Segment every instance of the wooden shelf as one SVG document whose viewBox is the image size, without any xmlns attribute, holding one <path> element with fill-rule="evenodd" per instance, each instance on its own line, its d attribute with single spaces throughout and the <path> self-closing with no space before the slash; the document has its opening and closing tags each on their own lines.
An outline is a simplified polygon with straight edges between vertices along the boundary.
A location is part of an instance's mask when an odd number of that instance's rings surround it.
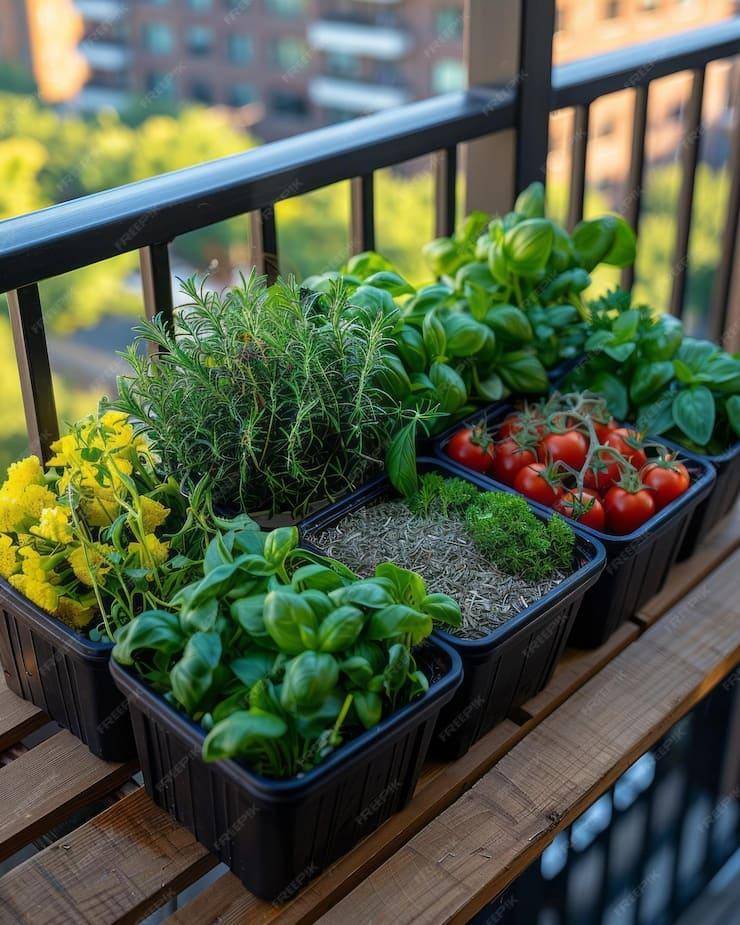
<svg viewBox="0 0 740 925">
<path fill-rule="evenodd" d="M 168 919 L 168 923 L 307 922 L 441 922 L 466 920 L 512 881 L 564 827 L 605 791 L 624 770 L 740 662 L 739 523 L 737 514 L 718 529 L 697 556 L 673 569 L 665 590 L 596 651 L 568 650 L 548 687 L 495 729 L 455 763 L 427 765 L 411 804 L 322 874 L 287 904 L 278 906 L 256 899 L 230 874 L 223 875 Z M 112 806 L 0 877 L 0 923 L 66 923 L 79 920 L 109 923 L 140 921 L 216 865 L 216 859 L 147 798 L 141 787 L 123 795 L 117 790 L 135 768 L 103 763 L 66 732 L 57 733 L 29 750 L 18 744 L 47 721 L 44 715 L 0 687 L 0 793 L 8 810 L 0 824 L 0 856 L 5 857 L 105 794 Z"/>
</svg>

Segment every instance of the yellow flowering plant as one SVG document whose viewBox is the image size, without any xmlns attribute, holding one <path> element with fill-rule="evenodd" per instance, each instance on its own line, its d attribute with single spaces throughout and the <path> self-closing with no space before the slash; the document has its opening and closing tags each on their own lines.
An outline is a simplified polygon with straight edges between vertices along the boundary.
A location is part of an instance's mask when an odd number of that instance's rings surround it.
<svg viewBox="0 0 740 925">
<path fill-rule="evenodd" d="M 219 527 L 230 527 L 234 521 L 223 521 L 213 513 L 209 491 L 202 481 L 187 498 L 174 478 L 161 476 L 148 442 L 122 412 L 108 411 L 80 421 L 51 446 L 53 453 L 44 470 L 35 455 L 11 464 L 0 490 L 0 576 L 38 606 L 78 630 L 87 629 L 91 638 L 114 638 L 116 631 L 144 610 L 165 606 L 177 590 L 189 582 L 201 567 L 205 547 Z"/>
</svg>

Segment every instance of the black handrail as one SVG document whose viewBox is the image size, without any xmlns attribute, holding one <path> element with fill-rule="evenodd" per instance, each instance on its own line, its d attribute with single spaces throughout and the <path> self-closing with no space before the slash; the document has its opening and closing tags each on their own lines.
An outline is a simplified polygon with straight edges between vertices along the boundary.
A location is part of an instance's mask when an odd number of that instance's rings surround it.
<svg viewBox="0 0 740 925">
<path fill-rule="evenodd" d="M 345 180 L 514 126 L 516 90 L 511 89 L 456 92 L 278 141 L 238 154 L 146 179 L 0 222 L 0 293 L 130 251 L 170 240 L 175 236 L 245 213 L 274 206 L 275 202 Z"/>
<path fill-rule="evenodd" d="M 160 244 L 182 234 L 237 215 L 274 206 L 275 202 L 418 157 L 515 126 L 518 86 L 452 93 L 303 134 L 234 155 L 111 189 L 0 222 L 0 293 L 136 249 Z M 605 94 L 648 84 L 658 78 L 687 69 L 694 69 L 740 52 L 740 16 L 713 25 L 557 67 L 553 70 L 550 110 L 586 105 Z"/>
</svg>

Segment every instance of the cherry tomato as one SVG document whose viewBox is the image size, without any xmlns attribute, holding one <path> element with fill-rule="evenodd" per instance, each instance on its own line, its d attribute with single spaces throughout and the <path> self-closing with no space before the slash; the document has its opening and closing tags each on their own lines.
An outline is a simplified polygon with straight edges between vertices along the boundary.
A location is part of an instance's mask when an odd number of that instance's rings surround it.
<svg viewBox="0 0 740 925">
<path fill-rule="evenodd" d="M 629 534 L 644 524 L 655 512 L 655 504 L 651 491 L 644 488 L 633 491 L 629 491 L 618 485 L 614 485 L 605 493 L 603 505 L 606 516 L 606 524 L 609 532 L 622 535 Z"/>
<path fill-rule="evenodd" d="M 552 485 L 546 474 L 548 467 L 542 463 L 533 463 L 520 469 L 514 480 L 514 488 L 529 498 L 549 507 L 554 506 L 562 494 L 562 489 Z"/>
<path fill-rule="evenodd" d="M 556 510 L 564 515 L 596 530 L 603 531 L 605 527 L 605 512 L 599 496 L 594 492 L 584 489 L 580 494 L 576 491 L 567 491 L 555 506 Z"/>
<path fill-rule="evenodd" d="M 446 452 L 455 461 L 478 472 L 488 473 L 495 459 L 495 452 L 494 443 L 482 427 L 462 428 L 451 437 L 447 445 Z"/>
<path fill-rule="evenodd" d="M 546 426 L 541 417 L 533 412 L 513 412 L 508 414 L 498 429 L 497 434 L 499 439 L 504 440 L 517 434 L 526 433 L 531 434 L 534 438 L 543 436 L 546 430 Z"/>
<path fill-rule="evenodd" d="M 610 434 L 619 428 L 614 418 L 610 418 L 608 422 L 604 423 L 592 418 L 592 421 L 595 432 L 600 444 L 605 444 Z"/>
<path fill-rule="evenodd" d="M 656 462 L 650 462 L 641 470 L 640 475 L 646 487 L 651 490 L 656 510 L 660 510 L 684 493 L 690 485 L 690 476 L 684 464 L 673 460 L 662 459 Z"/>
<path fill-rule="evenodd" d="M 618 428 L 607 436 L 606 445 L 611 446 L 624 456 L 635 468 L 639 470 L 646 464 L 647 460 L 645 452 L 638 446 L 633 445 L 640 443 L 637 433 L 631 429 L 625 428 Z"/>
<path fill-rule="evenodd" d="M 580 432 L 572 430 L 564 433 L 551 433 L 544 437 L 540 444 L 540 460 L 544 462 L 550 460 L 554 462 L 561 461 L 574 470 L 580 470 L 585 462 L 589 447 L 587 438 Z"/>
<path fill-rule="evenodd" d="M 608 452 L 601 451 L 592 457 L 591 464 L 584 474 L 584 488 L 593 489 L 602 493 L 621 478 L 621 470 L 619 464 Z"/>
<path fill-rule="evenodd" d="M 517 443 L 513 438 L 507 438 L 496 446 L 495 457 L 489 473 L 495 479 L 507 485 L 513 485 L 515 477 L 521 468 L 537 461 L 534 451 Z"/>
</svg>

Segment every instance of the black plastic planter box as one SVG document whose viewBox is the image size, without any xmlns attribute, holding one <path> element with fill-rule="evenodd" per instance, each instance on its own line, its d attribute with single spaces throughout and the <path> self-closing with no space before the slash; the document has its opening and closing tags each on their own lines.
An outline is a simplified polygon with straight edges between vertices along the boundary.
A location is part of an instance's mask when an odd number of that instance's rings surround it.
<svg viewBox="0 0 740 925">
<path fill-rule="evenodd" d="M 678 556 L 678 560 L 684 560 L 693 554 L 696 548 L 706 536 L 732 509 L 740 493 L 740 440 L 722 454 L 711 456 L 705 456 L 679 448 L 683 456 L 710 463 L 716 470 L 716 480 L 710 495 L 699 504 L 692 517 Z"/>
<path fill-rule="evenodd" d="M 97 756 L 107 761 L 125 761 L 135 757 L 135 746 L 126 701 L 111 679 L 108 666 L 112 643 L 91 641 L 40 609 L 0 578 L 0 659 L 9 689 L 43 710 L 53 720 L 76 736 Z"/>
<path fill-rule="evenodd" d="M 600 543 L 585 537 L 579 530 L 574 530 L 576 537 L 574 571 L 553 590 L 484 637 L 473 640 L 463 639 L 439 629 L 434 631 L 434 636 L 459 652 L 463 663 L 463 682 L 452 701 L 442 710 L 432 744 L 432 752 L 440 758 L 451 760 L 465 754 L 472 744 L 506 717 L 511 711 L 542 690 L 547 684 L 562 653 L 585 592 L 597 579 L 605 564 L 605 552 Z M 344 517 L 392 491 L 384 475 L 300 524 L 302 537 L 335 524 Z M 487 481 L 432 459 L 420 458 L 417 462 L 419 472 L 434 470 L 446 476 L 461 476 L 484 490 L 491 488 Z M 540 519 L 546 519 L 552 512 L 534 511 Z"/>
<path fill-rule="evenodd" d="M 253 894 L 276 903 L 287 901 L 318 872 L 345 853 L 407 803 L 412 797 L 441 708 L 450 700 L 461 681 L 462 671 L 459 655 L 441 642 L 429 642 L 416 654 L 419 665 L 435 663 L 439 677 L 425 694 L 334 751 L 323 763 L 300 777 L 277 781 L 252 772 L 235 759 L 208 763 L 200 758 L 205 731 L 147 687 L 134 673 L 111 661 L 112 677 L 128 698 L 140 764 L 148 796 L 190 830 L 199 841 L 223 861 Z"/>
<path fill-rule="evenodd" d="M 587 593 L 568 640 L 569 645 L 586 648 L 595 648 L 603 644 L 620 625 L 632 617 L 643 604 L 661 590 L 670 569 L 676 560 L 694 512 L 711 491 L 716 474 L 712 466 L 696 458 L 683 455 L 693 482 L 687 492 L 666 507 L 633 533 L 622 536 L 604 533 L 578 523 L 578 531 L 601 542 L 606 549 L 607 565 L 598 580 Z M 468 419 L 467 424 L 485 421 L 493 428 L 512 410 L 512 406 L 498 404 Z M 452 428 L 440 437 L 435 446 L 435 454 L 459 473 L 470 473 L 467 469 L 453 462 L 445 451 L 447 441 L 457 428 Z M 480 481 L 490 487 L 518 494 L 514 489 L 482 475 Z M 681 453 L 681 448 L 661 437 L 655 440 Z M 548 508 L 536 502 L 529 502 L 539 510 L 547 513 Z"/>
</svg>

